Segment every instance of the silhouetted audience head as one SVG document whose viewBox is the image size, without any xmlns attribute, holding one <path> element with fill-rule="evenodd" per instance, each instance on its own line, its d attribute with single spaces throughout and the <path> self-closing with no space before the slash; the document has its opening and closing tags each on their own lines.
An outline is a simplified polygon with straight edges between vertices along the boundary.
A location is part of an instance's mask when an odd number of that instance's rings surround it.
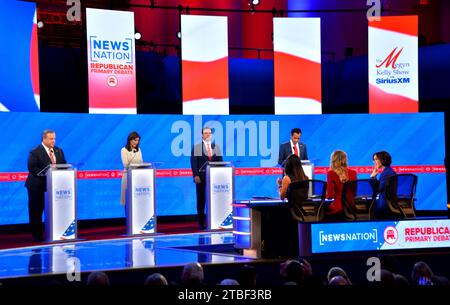
<svg viewBox="0 0 450 305">
<path fill-rule="evenodd" d="M 199 285 L 203 284 L 204 276 L 204 274 L 202 266 L 198 263 L 189 263 L 184 266 L 181 277 L 181 280 L 182 284 L 187 285 Z"/>
<path fill-rule="evenodd" d="M 239 285 L 239 282 L 233 279 L 225 279 L 221 281 L 220 284 L 221 285 Z"/>
<path fill-rule="evenodd" d="M 244 265 L 241 269 L 239 273 L 239 277 L 238 282 L 243 286 L 249 286 L 256 285 L 256 276 L 257 276 L 255 267 L 248 265 Z"/>
<path fill-rule="evenodd" d="M 351 285 L 351 283 L 344 277 L 340 275 L 337 275 L 333 277 L 328 281 L 328 285 L 332 286 L 336 286 Z"/>
<path fill-rule="evenodd" d="M 158 273 L 154 273 L 150 275 L 149 275 L 146 280 L 144 285 L 147 286 L 153 286 L 164 285 L 168 285 L 168 281 L 166 279 L 162 274 Z"/>
<path fill-rule="evenodd" d="M 87 285 L 92 286 L 106 286 L 110 285 L 109 276 L 108 278 L 107 274 L 101 271 L 96 271 L 91 273 L 90 273 L 87 280 Z"/>
<path fill-rule="evenodd" d="M 431 269 L 425 262 L 421 261 L 418 261 L 414 266 L 411 275 L 411 277 L 413 284 L 418 285 L 432 285 L 432 278 L 434 275 Z"/>
<path fill-rule="evenodd" d="M 394 255 L 381 255 L 379 256 L 381 267 L 381 268 L 389 271 L 395 274 L 399 272 L 398 262 Z"/>
<path fill-rule="evenodd" d="M 435 275 L 429 266 L 423 261 L 418 261 L 414 266 L 411 275 L 412 283 L 415 285 L 437 285 L 441 286 L 443 285 L 448 286 L 450 283 L 448 279 L 444 277 Z"/>
<path fill-rule="evenodd" d="M 351 284 L 351 282 L 346 273 L 342 268 L 338 267 L 331 267 L 327 275 L 327 280 L 330 285 L 331 278 L 332 279 L 337 276 L 339 276 L 346 280 L 347 284 Z M 336 279 L 339 280 L 341 279 Z"/>
<path fill-rule="evenodd" d="M 303 268 L 301 264 L 298 260 L 287 260 L 287 261 L 281 264 L 280 267 L 280 275 L 282 278 L 284 282 L 293 282 L 297 284 L 300 284 L 304 282 L 304 277 Z"/>
<path fill-rule="evenodd" d="M 395 286 L 396 284 L 395 278 L 392 272 L 389 271 L 384 269 L 380 269 L 380 270 L 375 271 L 375 278 L 377 278 L 380 280 L 376 280 L 372 282 L 372 285 L 377 286 L 384 286 L 382 287 L 389 286 Z"/>
</svg>

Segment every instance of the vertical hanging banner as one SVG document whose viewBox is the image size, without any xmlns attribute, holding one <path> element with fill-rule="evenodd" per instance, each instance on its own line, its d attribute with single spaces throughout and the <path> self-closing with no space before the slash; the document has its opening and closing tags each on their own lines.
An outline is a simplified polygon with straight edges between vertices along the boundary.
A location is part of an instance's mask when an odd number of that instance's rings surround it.
<svg viewBox="0 0 450 305">
<path fill-rule="evenodd" d="M 391 113 L 418 112 L 418 16 L 389 16 L 389 17 L 370 18 L 368 31 L 369 39 L 369 113 Z"/>
<path fill-rule="evenodd" d="M 2 61 L 0 67 L 0 111 L 5 112 L 40 112 L 39 70 L 38 43 L 38 33 L 36 13 L 36 3 L 31 3 L 19 1 L 0 1 L 0 57 Z"/>
<path fill-rule="evenodd" d="M 136 114 L 136 94 L 135 61 L 134 22 L 134 16 L 133 12 L 116 11 L 86 8 L 88 59 L 89 101 L 89 113 L 109 113 Z"/>
<path fill-rule="evenodd" d="M 229 114 L 228 62 L 228 44 L 227 17 L 182 15 L 181 20 L 182 64 L 182 83 L 183 105 L 183 114 Z"/>
<path fill-rule="evenodd" d="M 273 18 L 274 62 L 275 102 L 275 114 L 322 114 L 321 91 L 321 43 L 320 18 Z"/>
</svg>

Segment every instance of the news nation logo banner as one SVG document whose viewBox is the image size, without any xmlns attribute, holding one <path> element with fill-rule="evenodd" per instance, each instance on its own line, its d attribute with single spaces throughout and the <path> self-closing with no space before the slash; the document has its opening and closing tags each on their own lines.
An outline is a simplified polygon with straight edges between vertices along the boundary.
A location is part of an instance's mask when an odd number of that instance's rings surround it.
<svg viewBox="0 0 450 305">
<path fill-rule="evenodd" d="M 386 250 L 437 248 L 450 247 L 450 219 L 425 219 L 423 220 L 379 221 L 365 222 L 339 223 L 324 223 L 311 225 L 312 253 L 338 252 L 359 251 Z"/>
<path fill-rule="evenodd" d="M 182 84 L 183 106 L 183 114 L 229 114 L 228 59 L 228 50 L 227 17 L 205 16 L 181 15 L 182 67 Z"/>
<path fill-rule="evenodd" d="M 394 16 L 390 17 L 381 17 L 369 19 L 369 113 L 391 113 L 418 112 L 418 16 L 405 16 L 397 17 Z"/>
<path fill-rule="evenodd" d="M 88 68 L 89 92 L 89 113 L 109 113 L 136 114 L 136 95 L 135 62 L 134 21 L 134 16 L 133 12 L 129 12 L 95 9 L 86 9 L 87 21 Z"/>
<path fill-rule="evenodd" d="M 274 30 L 273 29 L 274 38 L 274 70 L 275 92 L 275 114 L 322 114 L 321 93 L 321 47 L 320 18 L 273 18 Z"/>
</svg>

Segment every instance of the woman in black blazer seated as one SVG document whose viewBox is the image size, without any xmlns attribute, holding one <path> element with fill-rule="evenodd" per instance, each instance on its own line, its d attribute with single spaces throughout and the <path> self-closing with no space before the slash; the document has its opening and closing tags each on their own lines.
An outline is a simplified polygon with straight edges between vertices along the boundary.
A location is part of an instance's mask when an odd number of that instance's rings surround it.
<svg viewBox="0 0 450 305">
<path fill-rule="evenodd" d="M 281 199 L 285 199 L 287 195 L 287 191 L 290 184 L 293 182 L 308 180 L 309 179 L 304 172 L 302 167 L 301 162 L 298 156 L 292 153 L 287 159 L 285 165 L 285 175 L 283 179 L 279 178 L 277 179 L 278 187 L 279 194 Z"/>
</svg>

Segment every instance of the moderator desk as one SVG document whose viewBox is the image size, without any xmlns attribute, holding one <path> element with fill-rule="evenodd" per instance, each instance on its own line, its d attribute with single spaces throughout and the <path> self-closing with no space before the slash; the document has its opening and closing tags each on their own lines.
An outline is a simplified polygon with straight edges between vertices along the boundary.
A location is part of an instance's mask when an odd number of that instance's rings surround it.
<svg viewBox="0 0 450 305">
<path fill-rule="evenodd" d="M 298 224 L 292 217 L 286 200 L 266 198 L 268 199 L 235 200 L 233 204 L 233 218 L 235 242 L 235 248 L 242 249 L 245 255 L 257 258 L 270 258 L 293 257 L 298 256 Z"/>
<path fill-rule="evenodd" d="M 318 254 L 352 252 L 359 251 L 381 251 L 390 250 L 407 251 L 419 249 L 444 248 L 450 248 L 450 220 L 446 217 L 427 217 L 411 219 L 376 220 L 359 220 L 324 222 L 297 222 L 293 220 L 287 202 L 277 199 L 254 199 L 250 200 L 236 200 L 233 205 L 233 214 L 235 242 L 235 248 L 242 249 L 245 255 L 257 258 L 292 258 L 300 256 L 309 256 Z"/>
</svg>

